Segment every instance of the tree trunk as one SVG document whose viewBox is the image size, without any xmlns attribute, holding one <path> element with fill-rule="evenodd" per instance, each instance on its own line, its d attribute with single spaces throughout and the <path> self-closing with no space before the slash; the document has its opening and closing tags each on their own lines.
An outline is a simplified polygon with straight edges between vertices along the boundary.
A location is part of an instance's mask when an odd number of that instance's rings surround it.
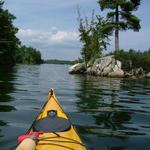
<svg viewBox="0 0 150 150">
<path fill-rule="evenodd" d="M 119 50 L 119 30 L 117 28 L 115 31 L 115 50 Z"/>
<path fill-rule="evenodd" d="M 116 16 L 115 21 L 116 25 L 115 34 L 115 50 L 119 50 L 119 10 L 117 9 L 119 9 L 117 5 L 116 8 Z"/>
</svg>

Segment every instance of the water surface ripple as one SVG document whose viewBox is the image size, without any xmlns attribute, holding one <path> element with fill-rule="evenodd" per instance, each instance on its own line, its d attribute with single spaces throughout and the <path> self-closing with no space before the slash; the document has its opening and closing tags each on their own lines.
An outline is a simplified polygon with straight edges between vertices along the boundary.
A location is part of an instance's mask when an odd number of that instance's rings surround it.
<svg viewBox="0 0 150 150">
<path fill-rule="evenodd" d="M 17 143 L 17 137 L 20 135 L 25 133 L 30 126 L 46 99 L 49 89 L 54 88 L 62 106 L 69 116 L 72 122 L 76 127 L 83 140 L 91 150 L 150 150 L 150 80 L 143 80 L 141 79 L 135 80 L 112 78 L 104 78 L 79 75 L 69 75 L 68 72 L 69 65 L 52 65 L 45 64 L 41 65 L 18 65 L 13 68 L 0 68 L 0 150 L 13 150 Z"/>
</svg>

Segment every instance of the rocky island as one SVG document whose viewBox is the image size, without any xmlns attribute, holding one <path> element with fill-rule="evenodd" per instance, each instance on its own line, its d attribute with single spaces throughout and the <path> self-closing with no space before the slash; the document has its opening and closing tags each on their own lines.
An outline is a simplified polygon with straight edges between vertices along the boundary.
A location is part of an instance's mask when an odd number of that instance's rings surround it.
<svg viewBox="0 0 150 150">
<path fill-rule="evenodd" d="M 94 63 L 92 64 L 87 64 L 87 68 L 85 64 L 86 63 L 78 63 L 74 65 L 69 68 L 69 73 L 72 74 L 85 74 L 97 76 L 106 77 L 119 77 L 124 78 L 122 77 L 133 78 L 150 78 L 150 72 L 144 71 L 142 67 L 132 69 L 128 71 L 122 69 L 122 62 L 118 60 L 115 59 L 114 55 L 109 55 L 111 56 L 107 56 L 100 58 L 96 59 Z"/>
</svg>

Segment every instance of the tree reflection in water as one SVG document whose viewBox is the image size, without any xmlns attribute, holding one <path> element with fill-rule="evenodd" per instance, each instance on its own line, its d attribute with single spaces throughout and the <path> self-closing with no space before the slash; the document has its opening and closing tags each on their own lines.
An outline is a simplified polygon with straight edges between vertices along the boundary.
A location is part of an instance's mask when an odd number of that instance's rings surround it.
<svg viewBox="0 0 150 150">
<path fill-rule="evenodd" d="M 91 120 L 85 122 L 89 122 L 89 124 L 78 126 L 79 132 L 86 136 L 93 135 L 97 135 L 97 137 L 112 137 L 116 138 L 116 137 L 124 141 L 126 139 L 130 136 L 133 135 L 144 135 L 144 133 L 139 133 L 135 126 L 135 128 L 128 125 L 129 124 L 131 124 L 130 120 L 131 122 L 133 112 L 129 111 L 124 111 L 129 109 L 128 108 L 127 106 L 120 105 L 120 98 L 118 93 L 119 93 L 121 86 L 122 79 L 106 78 L 101 78 L 88 76 L 84 76 L 79 78 L 80 82 L 79 89 L 77 92 L 76 96 L 78 99 L 76 103 L 79 112 L 81 112 L 85 114 L 85 116 L 88 115 L 92 116 L 94 123 L 90 123 L 92 122 Z M 108 150 L 123 150 L 125 149 L 123 145 L 115 146 L 110 145 L 112 144 L 105 143 Z M 86 117 L 83 119 L 86 120 Z"/>
<path fill-rule="evenodd" d="M 13 99 L 9 94 L 13 92 L 14 90 L 14 84 L 13 82 L 15 78 L 15 68 L 11 67 L 10 68 L 6 67 L 4 67 L 0 66 L 0 102 L 6 102 L 13 101 Z"/>
<path fill-rule="evenodd" d="M 11 67 L 9 67 L 3 66 L 5 67 L 0 66 L 0 117 L 2 112 L 3 115 L 3 112 L 8 112 L 16 110 L 15 107 L 11 106 L 10 106 L 9 102 L 13 101 L 14 100 L 12 96 L 9 95 L 15 90 L 14 88 L 14 84 L 13 82 L 15 78 L 15 68 Z M 0 131 L 1 133 L 1 128 L 2 126 L 6 126 L 7 124 L 7 122 L 3 120 L 0 120 Z M 4 135 L 0 135 L 1 138 Z"/>
</svg>

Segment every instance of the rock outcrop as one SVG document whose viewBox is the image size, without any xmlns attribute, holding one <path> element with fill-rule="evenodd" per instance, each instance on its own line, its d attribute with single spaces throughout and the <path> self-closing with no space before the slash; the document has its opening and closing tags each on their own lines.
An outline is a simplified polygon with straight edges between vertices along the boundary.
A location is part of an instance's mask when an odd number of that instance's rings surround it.
<svg viewBox="0 0 150 150">
<path fill-rule="evenodd" d="M 85 73 L 86 69 L 85 64 L 83 63 L 78 63 L 74 65 L 69 68 L 69 73 L 72 74 L 81 74 Z"/>
<path fill-rule="evenodd" d="M 109 56 L 108 56 L 101 58 L 97 59 L 94 63 L 94 64 L 89 66 L 86 68 L 84 64 L 85 63 L 81 63 L 75 64 L 76 65 L 70 67 L 69 72 L 69 73 L 74 74 L 83 73 L 81 74 L 85 73 L 91 75 L 101 76 L 116 77 L 122 77 L 124 76 L 124 72 L 121 68 L 121 62 L 117 60 L 116 61 L 113 55 Z"/>
<path fill-rule="evenodd" d="M 146 73 L 145 72 L 143 69 L 143 68 L 140 67 L 140 68 L 131 69 L 130 71 L 126 72 L 125 73 L 125 77 L 134 78 L 144 78 Z"/>
<path fill-rule="evenodd" d="M 121 62 L 115 59 L 113 55 L 109 56 L 107 56 L 96 60 L 92 66 L 88 68 L 87 69 L 87 74 L 95 75 L 100 76 L 116 77 L 122 77 L 124 76 L 124 72 L 121 68 Z"/>
<path fill-rule="evenodd" d="M 145 76 L 145 77 L 150 79 L 150 72 L 148 72 Z"/>
</svg>

